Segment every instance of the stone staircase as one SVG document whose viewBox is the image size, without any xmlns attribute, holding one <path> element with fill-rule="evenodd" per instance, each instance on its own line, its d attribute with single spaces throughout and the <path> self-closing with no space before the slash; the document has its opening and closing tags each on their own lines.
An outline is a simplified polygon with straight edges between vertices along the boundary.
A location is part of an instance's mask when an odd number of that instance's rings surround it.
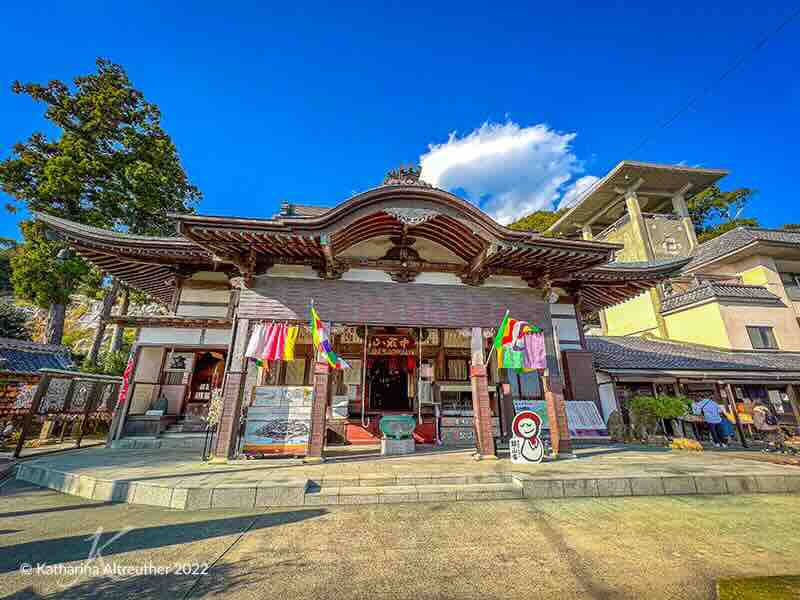
<svg viewBox="0 0 800 600">
<path fill-rule="evenodd" d="M 168 426 L 164 433 L 168 434 L 185 433 L 204 433 L 206 428 L 206 421 L 202 419 L 192 418 L 186 418 Z"/>
<path fill-rule="evenodd" d="M 350 477 L 326 477 L 320 482 L 309 481 L 304 500 L 305 505 L 385 504 L 390 503 L 514 499 L 523 498 L 523 485 L 508 473 L 475 475 L 415 475 L 405 476 L 365 475 Z"/>
</svg>

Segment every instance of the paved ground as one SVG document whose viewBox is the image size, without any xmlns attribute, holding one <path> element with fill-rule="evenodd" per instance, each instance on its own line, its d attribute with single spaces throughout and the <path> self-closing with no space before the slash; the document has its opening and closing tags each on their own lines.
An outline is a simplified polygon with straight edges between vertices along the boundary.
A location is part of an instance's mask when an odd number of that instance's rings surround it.
<svg viewBox="0 0 800 600">
<path fill-rule="evenodd" d="M 38 458 L 28 464 L 47 466 L 59 471 L 109 480 L 142 481 L 157 481 L 161 484 L 200 485 L 245 484 L 266 479 L 301 478 L 316 480 L 332 477 L 370 473 L 406 474 L 444 472 L 451 473 L 491 473 L 508 471 L 533 473 L 537 475 L 581 477 L 603 475 L 622 477 L 715 474 L 797 474 L 797 469 L 747 459 L 749 455 L 758 456 L 758 452 L 720 451 L 693 453 L 664 449 L 608 446 L 576 450 L 577 459 L 549 462 L 538 465 L 512 465 L 508 459 L 493 461 L 476 461 L 472 459 L 472 451 L 442 451 L 399 457 L 374 457 L 333 459 L 321 465 L 305 465 L 299 460 L 263 460 L 241 461 L 231 464 L 212 464 L 199 462 L 197 451 L 180 449 L 126 450 L 96 448 Z"/>
<path fill-rule="evenodd" d="M 70 451 L 76 449 L 75 440 L 69 438 L 62 443 L 45 444 L 37 447 L 26 447 L 22 449 L 21 456 L 25 458 L 64 451 Z M 100 447 L 105 445 L 105 439 L 83 438 L 81 448 Z M 12 460 L 15 446 L 0 447 L 0 461 L 5 460 Z"/>
<path fill-rule="evenodd" d="M 793 495 L 580 499 L 286 509 L 261 512 L 178 512 L 140 506 L 94 503 L 13 481 L 0 488 L 0 588 L 7 598 L 98 598 L 107 593 L 120 598 L 304 598 L 346 599 L 371 598 L 672 598 L 713 598 L 714 579 L 721 577 L 800 573 L 800 539 L 793 524 L 800 509 L 800 497 Z M 209 563 L 208 575 L 152 576 L 23 575 L 19 571 L 20 562 L 64 563 L 74 567 L 85 565 L 92 534 L 102 527 L 102 544 L 127 527 L 134 528 L 102 551 L 104 565 L 112 569 Z"/>
</svg>

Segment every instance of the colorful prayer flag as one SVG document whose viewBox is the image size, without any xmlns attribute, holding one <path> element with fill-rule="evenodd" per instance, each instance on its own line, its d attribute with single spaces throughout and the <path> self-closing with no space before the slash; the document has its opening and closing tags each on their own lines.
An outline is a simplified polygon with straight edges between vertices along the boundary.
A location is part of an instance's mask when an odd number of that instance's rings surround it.
<svg viewBox="0 0 800 600">
<path fill-rule="evenodd" d="M 315 347 L 323 355 L 330 366 L 335 369 L 347 369 L 351 366 L 333 351 L 327 330 L 313 306 L 310 308 L 312 340 Z"/>
<path fill-rule="evenodd" d="M 509 317 L 509 312 L 507 311 L 494 339 L 494 346 L 497 354 L 498 368 L 507 368 L 519 371 L 532 370 L 524 367 L 526 347 L 522 339 L 531 334 L 542 334 L 541 328 L 524 321 L 520 321 Z"/>
</svg>

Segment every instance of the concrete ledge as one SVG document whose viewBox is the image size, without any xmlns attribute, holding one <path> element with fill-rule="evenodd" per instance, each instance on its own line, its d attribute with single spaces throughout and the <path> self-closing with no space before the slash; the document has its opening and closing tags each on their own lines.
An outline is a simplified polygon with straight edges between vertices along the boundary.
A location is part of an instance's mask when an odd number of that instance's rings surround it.
<svg viewBox="0 0 800 600">
<path fill-rule="evenodd" d="M 554 499 L 588 497 L 645 496 L 709 494 L 800 493 L 800 473 L 790 470 L 785 472 L 754 469 L 750 475 L 720 472 L 710 474 L 617 476 L 565 476 L 563 472 L 549 476 L 528 472 L 499 471 L 488 473 L 376 473 L 322 476 L 313 480 L 275 475 L 274 478 L 236 484 L 181 485 L 180 476 L 165 481 L 133 478 L 112 480 L 94 477 L 85 469 L 67 473 L 68 466 L 53 468 L 48 461 L 32 461 L 16 465 L 16 478 L 37 485 L 100 502 L 125 502 L 175 510 L 244 509 L 275 507 L 493 500 L 526 498 L 533 499 Z"/>
</svg>

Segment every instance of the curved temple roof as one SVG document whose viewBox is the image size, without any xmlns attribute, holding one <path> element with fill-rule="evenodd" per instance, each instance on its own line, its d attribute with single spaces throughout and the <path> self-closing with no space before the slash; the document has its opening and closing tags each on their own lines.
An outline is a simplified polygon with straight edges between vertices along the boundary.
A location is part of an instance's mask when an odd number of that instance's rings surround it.
<svg viewBox="0 0 800 600">
<path fill-rule="evenodd" d="M 461 198 L 417 180 L 403 180 L 401 184 L 391 182 L 352 197 L 336 207 L 316 215 L 282 216 L 264 219 L 175 214 L 179 237 L 163 238 L 137 236 L 94 228 L 39 213 L 34 215 L 76 250 L 79 254 L 132 287 L 148 292 L 166 305 L 172 302 L 177 279 L 200 270 L 235 271 L 246 281 L 277 264 L 311 265 L 324 278 L 337 278 L 350 267 L 385 269 L 396 281 L 412 281 L 422 271 L 451 272 L 468 284 L 479 285 L 490 275 L 522 276 L 533 287 L 561 286 L 571 293 L 580 292 L 584 310 L 592 311 L 634 296 L 680 269 L 686 261 L 650 264 L 608 264 L 620 246 L 603 242 L 561 239 L 507 228 Z M 382 258 L 354 256 L 361 243 L 378 238 L 389 240 L 396 246 Z M 427 260 L 412 247 L 418 239 L 443 248 L 442 258 Z"/>
</svg>

